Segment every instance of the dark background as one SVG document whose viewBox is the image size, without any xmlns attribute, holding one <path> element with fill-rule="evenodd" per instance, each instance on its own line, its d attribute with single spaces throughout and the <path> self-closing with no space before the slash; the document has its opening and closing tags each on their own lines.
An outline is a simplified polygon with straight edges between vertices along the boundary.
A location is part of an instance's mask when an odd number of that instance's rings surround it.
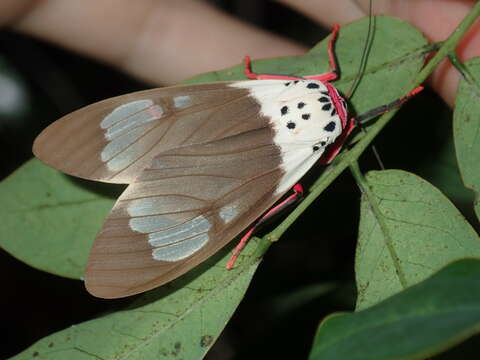
<svg viewBox="0 0 480 360">
<path fill-rule="evenodd" d="M 208 355 L 207 359 L 275 358 L 306 359 L 316 327 L 323 317 L 335 311 L 348 311 L 353 309 L 355 300 L 354 257 L 359 211 L 360 194 L 349 173 L 345 172 L 316 202 L 286 234 L 278 243 L 271 247 L 253 280 L 246 296 L 223 333 Z M 51 122 L 70 111 L 105 98 L 151 87 L 152 84 L 141 83 L 111 68 L 83 57 L 18 34 L 4 30 L 0 35 L 0 71 L 13 79 L 12 88 L 20 93 L 21 100 L 16 108 L 9 110 L 0 105 L 0 176 L 2 180 L 31 157 L 31 145 L 36 135 Z M 0 324 L 0 358 L 7 358 L 21 351 L 40 338 L 69 326 L 92 318 L 113 307 L 121 306 L 131 300 L 103 300 L 92 297 L 85 291 L 82 282 L 65 279 L 33 269 L 0 250 L 0 271 L 3 280 L 1 297 L 2 320 Z M 379 138 L 376 144 L 387 168 L 400 168 L 415 172 L 435 183 L 433 164 L 439 163 L 438 155 L 451 136 L 451 112 L 436 95 L 427 90 L 407 104 Z M 313 45 L 329 33 L 305 18 L 274 2 L 240 1 L 213 1 L 216 5 L 247 21 L 297 40 L 307 45 Z M 272 304 L 299 290 L 321 284 L 333 284 L 333 290 L 322 296 L 313 297 L 286 311 L 281 311 Z M 478 344 L 475 338 L 441 357 L 446 359 L 466 358 Z M 363 170 L 379 168 L 369 152 L 362 159 Z M 424 119 L 413 132 L 409 127 L 408 120 L 413 117 Z M 412 134 L 406 147 L 400 134 L 406 133 Z M 461 209 L 470 208 L 468 203 L 456 202 Z M 0 87 L 0 97 L 8 98 L 4 87 Z M 313 171 L 315 176 L 321 171 L 320 167 Z"/>
</svg>

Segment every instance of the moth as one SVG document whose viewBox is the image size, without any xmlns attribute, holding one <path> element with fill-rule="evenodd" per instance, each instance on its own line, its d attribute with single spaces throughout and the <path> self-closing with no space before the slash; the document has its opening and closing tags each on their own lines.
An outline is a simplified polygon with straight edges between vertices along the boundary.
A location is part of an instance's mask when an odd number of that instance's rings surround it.
<svg viewBox="0 0 480 360">
<path fill-rule="evenodd" d="M 333 46 L 339 27 L 335 25 L 329 43 L 330 73 L 304 78 L 284 76 L 256 75 L 250 71 L 249 58 L 246 62 L 246 74 L 251 80 L 168 87 L 137 92 L 112 98 L 87 106 L 61 118 L 45 129 L 34 141 L 33 152 L 43 162 L 65 173 L 86 179 L 110 183 L 129 184 L 116 202 L 96 238 L 86 267 L 85 284 L 88 291 L 95 296 L 105 298 L 118 298 L 140 293 L 173 280 L 206 259 L 244 231 L 257 219 L 282 198 L 317 161 L 328 163 L 335 156 L 354 125 L 354 119 L 348 120 L 346 102 L 331 83 L 337 76 Z"/>
</svg>

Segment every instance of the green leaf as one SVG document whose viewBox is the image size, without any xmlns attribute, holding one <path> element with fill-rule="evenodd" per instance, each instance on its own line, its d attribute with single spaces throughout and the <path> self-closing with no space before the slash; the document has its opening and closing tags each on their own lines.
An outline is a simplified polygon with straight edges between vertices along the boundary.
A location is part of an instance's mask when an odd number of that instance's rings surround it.
<svg viewBox="0 0 480 360">
<path fill-rule="evenodd" d="M 356 275 L 358 294 L 356 309 L 363 309 L 423 280 L 450 262 L 468 256 L 480 257 L 480 238 L 460 213 L 441 192 L 430 184 L 413 174 L 397 170 L 369 172 L 365 179 L 374 198 L 369 200 L 366 195 L 362 196 L 358 244 L 356 258 Z M 380 214 L 374 212 L 376 203 Z"/>
<path fill-rule="evenodd" d="M 113 204 L 113 200 L 73 183 L 71 178 L 49 167 L 34 159 L 25 164 L 3 182 L 0 187 L 0 196 L 2 203 L 0 210 L 0 217 L 2 221 L 2 234 L 0 238 L 0 245 L 12 255 L 34 267 L 57 275 L 78 279 L 82 277 L 89 250 L 97 232 Z"/>
<path fill-rule="evenodd" d="M 476 58 L 469 60 L 465 65 L 473 78 L 462 79 L 460 83 L 455 105 L 454 118 L 454 137 L 458 164 L 463 181 L 466 187 L 475 191 L 475 200 L 474 207 L 478 219 L 480 219 L 480 168 L 479 164 L 480 154 L 480 123 L 479 119 L 480 109 L 480 58 Z"/>
<path fill-rule="evenodd" d="M 380 359 L 384 360 L 405 359 L 424 359 L 447 349 L 480 331 L 480 260 L 465 259 L 449 265 L 426 280 L 365 310 L 349 314 L 335 314 L 328 317 L 320 324 L 309 359 L 334 360 L 363 360 Z"/>
<path fill-rule="evenodd" d="M 46 337 L 12 359 L 18 360 L 25 359 L 71 360 L 82 359 L 121 359 L 138 360 L 166 358 L 191 359 L 201 359 L 215 341 L 241 300 L 260 261 L 259 255 L 269 244 L 265 240 L 253 239 L 246 247 L 234 269 L 229 271 L 225 270 L 225 266 L 230 256 L 230 251 L 222 251 L 199 266 L 195 272 L 191 272 L 164 286 L 149 292 L 138 298 L 136 302 L 126 310 L 110 314 L 98 319 L 82 323 Z"/>
</svg>

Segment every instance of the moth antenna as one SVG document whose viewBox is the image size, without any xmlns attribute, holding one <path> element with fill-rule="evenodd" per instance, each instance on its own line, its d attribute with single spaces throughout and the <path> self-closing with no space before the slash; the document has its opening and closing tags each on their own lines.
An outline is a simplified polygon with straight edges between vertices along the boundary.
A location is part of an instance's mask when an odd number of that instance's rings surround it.
<svg viewBox="0 0 480 360">
<path fill-rule="evenodd" d="M 369 53 L 372 45 L 375 32 L 374 31 L 375 22 L 373 19 L 372 10 L 373 6 L 371 0 L 369 3 L 369 18 L 367 35 L 364 48 L 363 50 L 359 67 L 357 74 L 351 87 L 347 93 L 345 94 L 345 98 L 349 98 L 353 95 L 357 88 L 361 80 L 362 75 L 366 72 L 365 71 Z"/>
<path fill-rule="evenodd" d="M 379 152 L 378 151 L 375 145 L 371 145 L 371 149 L 374 155 L 374 156 L 378 163 L 381 170 L 385 170 L 385 167 Z M 359 124 L 359 128 L 360 128 L 362 132 L 366 133 L 367 131 L 363 124 Z"/>
<path fill-rule="evenodd" d="M 383 162 L 377 149 L 373 144 L 372 146 L 372 150 L 381 170 L 385 170 L 385 167 Z"/>
<path fill-rule="evenodd" d="M 345 96 L 349 98 L 352 96 L 358 87 L 362 76 L 365 72 L 368 56 L 373 42 L 374 34 L 374 27 L 375 23 L 372 21 L 373 17 L 372 12 L 372 1 L 369 1 L 369 11 L 368 9 L 369 17 L 368 28 L 365 46 L 363 50 L 359 67 L 357 74 L 351 87 Z M 375 145 L 372 144 L 371 147 L 373 153 L 380 167 L 383 171 L 385 169 L 384 164 L 377 149 Z M 366 130 L 364 126 L 361 122 L 358 122 L 358 125 L 362 132 L 366 133 Z"/>
</svg>

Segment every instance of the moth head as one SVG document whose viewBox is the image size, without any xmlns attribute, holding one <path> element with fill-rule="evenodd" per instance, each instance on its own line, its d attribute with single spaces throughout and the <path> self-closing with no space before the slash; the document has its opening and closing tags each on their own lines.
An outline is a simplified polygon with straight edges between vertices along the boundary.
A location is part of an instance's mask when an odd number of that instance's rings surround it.
<svg viewBox="0 0 480 360">
<path fill-rule="evenodd" d="M 336 91 L 332 96 L 326 84 L 318 81 L 302 80 L 291 85 L 291 96 L 295 87 L 301 87 L 297 93 L 293 96 L 283 97 L 279 104 L 278 113 L 281 115 L 276 128 L 286 135 L 281 139 L 292 144 L 312 146 L 317 150 L 324 149 L 333 142 L 342 132 L 343 126 L 343 118 L 346 118 L 346 107 L 344 101 Z"/>
</svg>

